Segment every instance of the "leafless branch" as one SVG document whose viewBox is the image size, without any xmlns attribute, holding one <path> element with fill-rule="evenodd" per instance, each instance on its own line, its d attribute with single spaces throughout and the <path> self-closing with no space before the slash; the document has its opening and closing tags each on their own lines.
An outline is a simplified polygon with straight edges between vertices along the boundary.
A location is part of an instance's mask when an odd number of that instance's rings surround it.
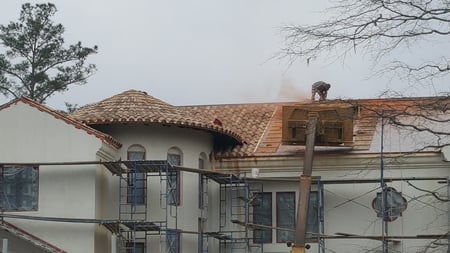
<svg viewBox="0 0 450 253">
<path fill-rule="evenodd" d="M 281 28 L 285 38 L 285 45 L 280 53 L 280 57 L 286 57 L 290 62 L 300 59 L 305 59 L 308 63 L 326 53 L 335 53 L 335 57 L 344 57 L 348 53 L 355 53 L 360 52 L 367 53 L 373 56 L 376 62 L 398 49 L 406 47 L 426 40 L 444 38 L 450 35 L 450 5 L 448 0 L 414 0 L 405 1 L 367 0 L 336 0 L 334 6 L 326 11 L 328 19 L 320 23 L 311 25 L 291 25 Z M 443 53 L 445 61 L 429 62 L 416 66 L 399 61 L 393 62 L 392 66 L 383 69 L 383 73 L 389 71 L 404 70 L 407 75 L 417 74 L 415 79 L 421 81 L 431 77 L 448 74 L 450 70 L 445 51 Z"/>
<path fill-rule="evenodd" d="M 407 181 L 406 181 L 408 185 L 409 185 L 415 189 L 420 191 L 425 192 L 430 194 L 440 201 L 445 202 L 449 202 L 450 200 L 447 198 L 441 198 L 443 197 L 439 196 L 439 193 L 437 192 L 431 191 L 420 188 L 412 184 L 411 182 Z"/>
</svg>

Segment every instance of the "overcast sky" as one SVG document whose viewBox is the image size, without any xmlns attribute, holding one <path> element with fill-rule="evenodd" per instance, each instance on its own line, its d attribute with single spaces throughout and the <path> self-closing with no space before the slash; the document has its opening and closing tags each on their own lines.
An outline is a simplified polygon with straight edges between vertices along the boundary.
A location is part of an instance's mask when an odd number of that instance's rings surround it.
<svg viewBox="0 0 450 253">
<path fill-rule="evenodd" d="M 371 73 L 371 62 L 367 56 L 361 55 L 347 58 L 345 62 L 340 61 L 332 63 L 320 59 L 307 66 L 305 61 L 299 61 L 289 67 L 286 60 L 272 59 L 283 46 L 279 27 L 290 24 L 311 24 L 323 18 L 327 0 L 131 0 L 127 1 L 111 0 L 55 0 L 58 11 L 54 19 L 66 27 L 65 39 L 68 44 L 82 41 L 85 46 L 99 45 L 99 53 L 88 60 L 97 65 L 98 71 L 84 86 L 72 86 L 68 92 L 55 95 L 46 102 L 50 107 L 64 109 L 64 101 L 80 105 L 98 101 L 129 89 L 138 89 L 174 105 L 240 103 L 302 100 L 309 96 L 311 84 L 321 79 L 332 84 L 329 94 L 329 98 L 376 98 L 385 87 L 404 88 L 404 84 L 384 78 L 367 79 Z M 18 19 L 21 5 L 26 1 L 14 0 L 1 0 L 0 23 L 5 24 Z M 435 94 L 420 90 L 407 95 L 426 96 Z M 9 100 L 0 96 L 1 103 Z M 33 3 L 42 1 L 27 1 Z"/>
</svg>

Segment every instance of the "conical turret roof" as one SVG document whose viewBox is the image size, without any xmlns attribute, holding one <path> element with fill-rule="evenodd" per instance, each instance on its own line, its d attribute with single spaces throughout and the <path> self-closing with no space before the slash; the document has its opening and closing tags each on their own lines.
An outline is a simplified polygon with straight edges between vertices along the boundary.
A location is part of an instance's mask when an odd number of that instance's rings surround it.
<svg viewBox="0 0 450 253">
<path fill-rule="evenodd" d="M 231 137 L 239 142 L 243 142 L 241 136 L 232 130 L 214 122 L 209 122 L 205 120 L 211 117 L 203 117 L 197 114 L 192 114 L 189 110 L 171 105 L 161 100 L 147 94 L 146 92 L 134 90 L 129 90 L 96 103 L 85 106 L 77 110 L 69 116 L 88 125 L 113 124 L 124 124 L 128 123 L 141 124 L 148 124 L 152 123 L 156 124 L 173 125 L 211 131 Z"/>
</svg>

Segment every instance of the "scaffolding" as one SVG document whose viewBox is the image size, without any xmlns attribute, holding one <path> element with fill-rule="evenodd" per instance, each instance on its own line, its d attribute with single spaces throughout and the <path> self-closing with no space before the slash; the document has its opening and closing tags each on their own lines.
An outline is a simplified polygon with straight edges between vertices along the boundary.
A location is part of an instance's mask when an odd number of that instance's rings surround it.
<svg viewBox="0 0 450 253">
<path fill-rule="evenodd" d="M 263 245 L 261 240 L 255 240 L 254 229 L 251 222 L 253 216 L 252 207 L 253 201 L 258 193 L 263 193 L 263 185 L 259 183 L 250 184 L 245 176 L 205 171 L 201 173 L 201 188 L 202 203 L 207 203 L 208 199 L 208 182 L 212 180 L 219 185 L 219 214 L 218 231 L 210 232 L 198 231 L 202 233 L 200 237 L 201 245 L 201 253 L 208 253 L 209 238 L 213 238 L 219 240 L 219 253 L 232 253 L 263 252 Z M 207 217 L 207 204 L 202 212 L 202 217 Z"/>
<path fill-rule="evenodd" d="M 43 217 L 2 213 L 1 217 L 8 218 L 55 222 L 88 223 L 94 223 L 103 225 L 119 237 L 119 252 L 135 253 L 144 252 L 151 247 L 147 240 L 149 236 L 158 236 L 164 248 L 161 252 L 172 253 L 177 252 L 180 247 L 178 236 L 182 233 L 196 233 L 199 237 L 199 252 L 208 253 L 210 245 L 209 240 L 218 240 L 219 253 L 255 253 L 263 252 L 263 245 L 253 231 L 264 229 L 283 229 L 275 227 L 261 225 L 254 221 L 254 198 L 263 192 L 263 185 L 267 182 L 299 182 L 295 179 L 269 178 L 247 178 L 245 174 L 226 174 L 218 172 L 174 166 L 164 160 L 156 161 L 126 161 L 104 162 L 42 163 L 24 163 L 19 165 L 65 165 L 98 164 L 103 165 L 114 175 L 119 177 L 119 199 L 118 203 L 119 213 L 118 219 L 111 220 L 50 217 Z M 176 187 L 167 180 L 177 181 L 180 170 L 199 174 L 199 208 L 201 212 L 198 231 L 189 232 L 178 229 L 177 212 L 176 196 L 169 197 L 170 193 L 175 193 Z M 319 229 L 317 234 L 313 233 L 310 238 L 318 245 L 319 253 L 325 253 L 325 240 L 338 239 L 354 239 L 381 240 L 380 236 L 339 233 L 332 235 L 326 235 L 324 229 L 323 211 L 319 211 L 316 218 L 319 222 Z M 218 184 L 219 204 L 218 230 L 213 232 L 207 231 L 204 226 L 210 216 L 208 212 L 208 194 L 213 191 L 207 186 L 211 180 Z M 160 207 L 164 212 L 163 218 L 157 221 L 152 219 L 149 211 L 148 180 L 151 176 L 160 178 Z M 437 181 L 447 193 L 447 203 L 450 192 L 450 181 L 448 177 L 400 177 L 396 178 L 385 178 L 385 183 L 392 183 L 396 181 L 407 182 L 411 188 L 434 196 L 435 192 L 426 191 L 413 185 L 408 181 Z M 323 209 L 323 185 L 358 184 L 378 183 L 379 179 L 364 179 L 314 180 L 317 190 L 317 206 L 319 210 Z M 425 235 L 387 235 L 382 239 L 390 241 L 408 239 L 425 240 L 436 239 L 429 244 L 441 245 L 439 240 L 449 240 L 450 232 L 445 233 Z M 351 198 L 342 200 L 342 203 L 354 202 L 358 198 L 367 194 L 365 193 Z M 447 209 L 447 217 L 450 222 L 450 213 Z M 2 163 L 3 166 L 19 164 Z M 445 246 L 450 252 L 450 246 Z M 410 196 L 411 200 L 416 199 Z"/>
<path fill-rule="evenodd" d="M 219 239 L 219 253 L 263 253 L 263 242 L 255 237 L 255 229 L 263 230 L 269 228 L 263 228 L 252 223 L 253 215 L 253 201 L 258 194 L 263 192 L 263 183 L 250 183 L 245 175 L 226 174 L 204 170 L 174 166 L 164 160 L 146 161 L 128 161 L 106 162 L 101 163 L 113 174 L 119 177 L 119 224 L 103 224 L 120 237 L 119 246 L 120 252 L 134 253 L 143 252 L 149 247 L 147 239 L 149 235 L 160 235 L 160 245 L 165 245 L 165 253 L 176 253 L 180 247 L 178 237 L 180 233 L 188 233 L 178 229 L 178 190 L 176 184 L 180 170 L 199 174 L 199 208 L 201 212 L 198 231 L 198 241 L 199 253 L 209 253 L 210 238 Z M 149 213 L 147 192 L 148 178 L 152 176 L 158 176 L 160 180 L 160 207 L 164 212 L 164 220 L 151 221 Z M 212 180 L 219 184 L 219 226 L 218 231 L 212 232 L 207 231 L 205 226 L 208 221 L 208 210 L 209 182 Z"/>
<path fill-rule="evenodd" d="M 164 160 L 159 160 L 149 161 L 145 161 L 123 161 L 102 163 L 112 174 L 119 177 L 119 223 L 112 225 L 110 224 L 106 227 L 112 232 L 118 235 L 120 239 L 118 244 L 119 252 L 134 253 L 146 252 L 148 245 L 148 236 L 156 235 L 160 235 L 160 241 L 165 247 L 165 252 L 175 252 L 178 247 L 178 240 L 173 240 L 174 235 L 177 231 L 177 204 L 172 201 L 177 197 L 172 194 L 177 191 L 176 187 L 171 180 L 177 181 L 178 174 L 171 164 Z M 152 221 L 149 218 L 148 200 L 147 193 L 148 178 L 152 176 L 158 176 L 160 180 L 160 206 L 164 213 L 162 220 Z"/>
<path fill-rule="evenodd" d="M 206 226 L 208 219 L 209 194 L 208 193 L 209 189 L 208 184 L 209 178 L 203 174 L 199 174 L 199 194 L 200 198 L 199 199 L 200 203 L 199 204 L 199 208 L 201 212 L 201 215 L 199 219 L 199 237 L 198 241 L 199 253 L 208 253 L 209 246 L 208 235 L 206 232 L 205 224 Z"/>
</svg>

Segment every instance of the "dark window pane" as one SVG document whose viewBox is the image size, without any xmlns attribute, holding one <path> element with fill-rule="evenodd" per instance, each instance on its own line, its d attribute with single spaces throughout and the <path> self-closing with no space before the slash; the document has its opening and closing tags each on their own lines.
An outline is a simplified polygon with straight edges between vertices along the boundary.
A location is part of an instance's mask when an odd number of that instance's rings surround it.
<svg viewBox="0 0 450 253">
<path fill-rule="evenodd" d="M 277 227 L 291 229 L 295 229 L 295 192 L 278 192 L 276 196 L 277 206 Z M 277 242 L 281 242 L 294 241 L 294 236 L 295 236 L 294 232 L 283 230 L 277 230 Z"/>
<path fill-rule="evenodd" d="M 308 210 L 308 211 L 307 232 L 312 233 L 318 233 L 319 231 L 319 225 L 318 214 L 319 208 L 318 193 L 316 192 L 311 192 L 310 195 Z"/>
<path fill-rule="evenodd" d="M 128 191 L 127 202 L 136 205 L 141 205 L 145 204 L 146 190 L 146 174 L 144 173 L 136 173 L 130 172 L 132 173 L 128 173 Z"/>
<path fill-rule="evenodd" d="M 178 171 L 172 171 L 168 173 L 167 182 L 167 192 L 168 196 L 167 199 L 167 203 L 170 205 L 180 205 L 180 172 Z M 176 165 L 180 166 L 181 164 L 181 155 L 175 154 L 168 154 L 167 158 L 168 162 L 172 165 Z"/>
<path fill-rule="evenodd" d="M 295 207 L 296 209 L 295 192 L 281 192 L 277 194 L 277 217 L 278 227 L 293 229 L 295 229 L 295 222 L 296 216 Z M 319 207 L 318 192 L 311 192 L 309 198 L 307 229 L 306 227 L 308 233 L 319 233 L 319 220 L 318 213 L 320 209 Z M 290 231 L 277 231 L 277 242 L 281 242 L 292 241 L 294 240 L 295 233 Z"/>
<path fill-rule="evenodd" d="M 272 192 L 266 192 L 264 193 L 260 193 L 256 194 L 255 198 L 252 203 L 253 207 L 253 223 L 267 226 L 272 227 Z M 253 236 L 254 243 L 272 243 L 272 229 L 255 229 Z"/>
<path fill-rule="evenodd" d="M 166 252 L 169 253 L 179 253 L 180 251 L 180 233 L 174 230 L 167 230 L 166 233 L 166 248 L 167 246 Z"/>
<path fill-rule="evenodd" d="M 198 165 L 199 169 L 205 169 L 205 160 L 203 158 L 199 158 L 198 160 L 199 166 Z"/>
<path fill-rule="evenodd" d="M 168 154 L 167 161 L 168 159 L 168 161 L 171 165 L 175 165 L 180 166 L 181 164 L 181 155 L 177 154 Z"/>
<path fill-rule="evenodd" d="M 146 173 L 129 172 L 128 175 L 128 186 L 127 203 L 131 203 L 134 205 L 141 205 L 145 204 L 146 192 Z M 128 160 L 133 161 L 140 161 L 145 160 L 145 151 L 128 151 Z"/>
<path fill-rule="evenodd" d="M 199 173 L 198 176 L 198 184 L 199 188 L 198 193 L 199 193 L 198 198 L 198 208 L 200 209 L 204 209 L 205 205 L 205 199 L 207 196 L 206 189 L 207 191 L 206 186 L 202 177 L 202 174 Z M 199 158 L 198 160 L 199 164 L 198 165 L 199 169 L 204 169 L 204 162 L 205 162 L 203 158 Z"/>
<path fill-rule="evenodd" d="M 137 161 L 141 160 L 145 160 L 145 152 L 141 151 L 128 151 L 128 160 Z"/>
<path fill-rule="evenodd" d="M 1 170 L 0 188 L 1 192 L 1 200 L 0 198 L 1 209 L 5 211 L 28 211 L 37 210 L 38 206 L 38 169 L 31 167 L 22 167 L 6 166 L 0 168 Z"/>
<path fill-rule="evenodd" d="M 129 253 L 144 253 L 145 251 L 145 244 L 140 242 L 127 242 L 126 247 L 126 252 Z"/>
</svg>

